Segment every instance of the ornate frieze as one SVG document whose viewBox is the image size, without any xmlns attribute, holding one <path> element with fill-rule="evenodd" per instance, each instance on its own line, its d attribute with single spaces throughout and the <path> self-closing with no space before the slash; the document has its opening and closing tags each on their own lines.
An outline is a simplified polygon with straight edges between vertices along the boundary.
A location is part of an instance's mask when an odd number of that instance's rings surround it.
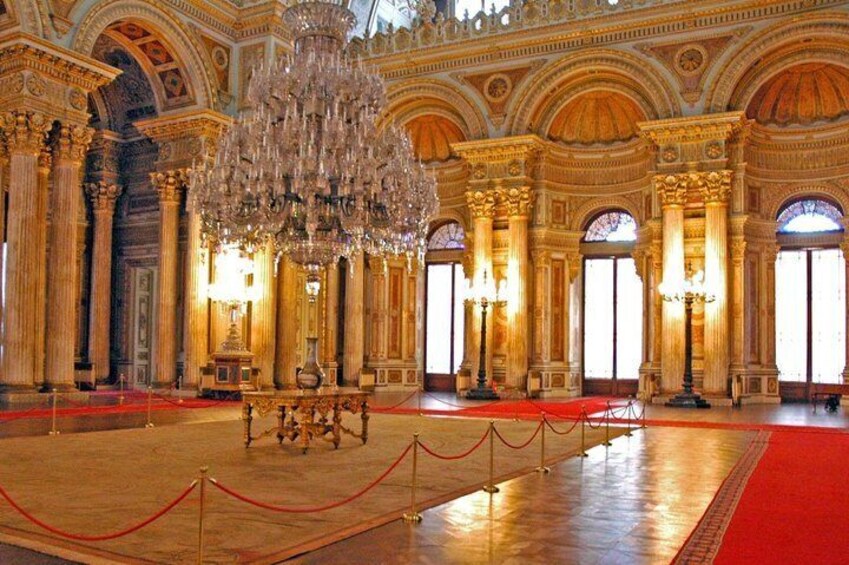
<svg viewBox="0 0 849 565">
<path fill-rule="evenodd" d="M 115 203 L 117 199 L 122 193 L 122 188 L 118 185 L 108 183 L 104 181 L 100 181 L 95 183 L 87 183 L 85 186 L 86 195 L 91 199 L 93 210 L 114 211 Z"/>
<path fill-rule="evenodd" d="M 466 161 L 472 167 L 472 176 L 473 180 L 494 179 L 519 179 L 532 176 L 533 168 L 538 160 L 542 157 L 546 149 L 546 143 L 536 135 L 525 135 L 503 138 L 488 139 L 455 143 L 451 144 L 452 151 Z"/>
<path fill-rule="evenodd" d="M 52 121 L 42 113 L 36 112 L 5 112 L 0 115 L 0 127 L 9 153 L 27 153 L 35 156 L 39 155 L 46 141 L 47 134 L 52 127 Z"/>
<path fill-rule="evenodd" d="M 640 135 L 658 148 L 658 168 L 662 170 L 673 170 L 680 171 L 690 163 L 701 163 L 704 168 L 721 168 L 730 156 L 728 143 L 747 133 L 750 122 L 741 110 L 724 113 L 639 122 Z"/>
<path fill-rule="evenodd" d="M 174 169 L 168 171 L 152 173 L 150 175 L 152 185 L 159 195 L 160 202 L 165 203 L 180 203 L 181 192 L 186 186 L 188 179 L 187 169 Z"/>
<path fill-rule="evenodd" d="M 93 133 L 93 129 L 83 126 L 62 124 L 59 130 L 54 149 L 54 156 L 57 161 L 70 161 L 80 164 L 84 162 Z"/>
</svg>

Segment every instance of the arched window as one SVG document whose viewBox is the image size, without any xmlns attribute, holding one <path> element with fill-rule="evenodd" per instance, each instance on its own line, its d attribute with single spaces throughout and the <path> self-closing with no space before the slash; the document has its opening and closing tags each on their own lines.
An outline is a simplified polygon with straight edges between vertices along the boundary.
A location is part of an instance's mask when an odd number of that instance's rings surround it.
<svg viewBox="0 0 849 565">
<path fill-rule="evenodd" d="M 431 236 L 428 245 L 428 251 L 447 250 L 461 250 L 465 249 L 465 233 L 462 227 L 456 222 L 452 222 L 443 225 L 435 230 Z"/>
<path fill-rule="evenodd" d="M 834 205 L 824 200 L 818 199 L 803 199 L 795 202 L 785 207 L 778 216 L 779 232 L 784 233 L 810 233 L 836 231 L 842 231 L 840 222 L 842 215 L 841 211 Z"/>
<path fill-rule="evenodd" d="M 617 211 L 613 211 L 602 214 L 592 221 L 588 227 L 584 240 L 587 242 L 627 242 L 636 241 L 636 223 L 631 215 L 625 212 Z"/>
</svg>

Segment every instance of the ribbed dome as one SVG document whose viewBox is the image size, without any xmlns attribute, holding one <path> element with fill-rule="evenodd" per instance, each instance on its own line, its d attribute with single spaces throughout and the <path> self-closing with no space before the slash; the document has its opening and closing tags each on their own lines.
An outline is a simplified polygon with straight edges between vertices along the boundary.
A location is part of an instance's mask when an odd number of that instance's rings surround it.
<svg viewBox="0 0 849 565">
<path fill-rule="evenodd" d="M 645 112 L 632 100 L 621 93 L 599 91 L 585 93 L 569 101 L 559 112 L 552 122 L 548 134 L 550 139 L 567 143 L 593 144 L 598 143 L 606 144 L 630 140 L 637 135 L 636 123 L 646 119 Z"/>
<path fill-rule="evenodd" d="M 760 87 L 748 106 L 747 115 L 762 124 L 789 125 L 805 125 L 820 121 L 832 120 L 849 113 L 849 69 L 828 63 L 805 63 L 790 68 L 773 77 Z"/>
<path fill-rule="evenodd" d="M 406 124 L 413 146 L 415 154 L 424 162 L 443 161 L 449 159 L 451 155 L 450 143 L 464 141 L 465 137 L 461 129 L 449 119 L 435 115 L 424 115 L 415 118 Z"/>
</svg>

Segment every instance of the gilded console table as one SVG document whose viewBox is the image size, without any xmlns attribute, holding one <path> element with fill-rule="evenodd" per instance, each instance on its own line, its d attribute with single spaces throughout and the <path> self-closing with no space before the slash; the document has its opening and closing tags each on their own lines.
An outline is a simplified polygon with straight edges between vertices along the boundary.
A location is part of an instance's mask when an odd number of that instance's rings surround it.
<svg viewBox="0 0 849 565">
<path fill-rule="evenodd" d="M 282 443 L 284 439 L 300 442 L 304 453 L 306 453 L 313 438 L 320 438 L 333 443 L 337 449 L 343 433 L 359 438 L 365 444 L 368 438 L 368 402 L 369 394 L 354 388 L 329 388 L 316 391 L 302 390 L 259 392 L 245 392 L 241 395 L 243 399 L 242 416 L 244 423 L 244 439 L 246 447 L 250 446 L 251 442 L 276 431 L 278 442 Z M 277 413 L 278 425 L 256 436 L 251 436 L 251 425 L 254 414 L 264 416 L 273 412 Z M 362 428 L 358 433 L 342 425 L 342 415 L 346 411 L 354 414 L 361 413 Z"/>
</svg>

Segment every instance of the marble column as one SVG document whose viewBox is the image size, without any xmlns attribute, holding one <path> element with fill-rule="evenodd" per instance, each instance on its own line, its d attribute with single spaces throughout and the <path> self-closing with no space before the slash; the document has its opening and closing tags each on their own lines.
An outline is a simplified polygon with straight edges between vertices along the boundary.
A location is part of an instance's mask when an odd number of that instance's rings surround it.
<svg viewBox="0 0 849 565">
<path fill-rule="evenodd" d="M 254 356 L 254 364 L 260 371 L 260 380 L 262 388 L 274 387 L 275 340 L 276 326 L 276 282 L 274 278 L 275 264 L 275 254 L 267 244 L 253 255 L 253 287 L 256 298 L 251 305 L 251 343 L 250 348 Z"/>
<path fill-rule="evenodd" d="M 496 201 L 494 192 L 480 191 L 466 192 L 467 201 L 473 221 L 474 243 L 474 275 L 472 279 L 473 286 L 482 285 L 485 272 L 489 281 L 493 281 L 494 274 L 492 259 L 493 225 Z M 473 335 L 473 354 L 471 372 L 473 382 L 477 376 L 480 364 L 479 355 L 481 344 L 481 308 L 475 305 L 473 313 L 472 327 Z M 492 374 L 492 340 L 494 332 L 492 330 L 493 308 L 489 307 L 487 314 L 486 373 L 491 380 Z"/>
<path fill-rule="evenodd" d="M 5 199 L 9 177 L 8 171 L 9 161 L 8 153 L 2 135 L 2 121 L 0 121 L 0 234 L 5 233 L 6 212 Z M 5 304 L 3 289 L 0 287 L 0 305 Z M 0 273 L 3 273 L 3 266 L 4 258 L 0 252 Z M 3 308 L 0 306 L 0 328 L 2 328 Z M 2 341 L 2 333 L 0 333 L 0 341 Z M 0 237 L 0 243 L 5 238 Z"/>
<path fill-rule="evenodd" d="M 33 362 L 33 380 L 36 387 L 41 387 L 45 381 L 46 330 L 47 300 L 47 235 L 49 227 L 48 218 L 50 173 L 52 169 L 52 154 L 46 145 L 39 156 L 39 173 L 35 216 L 38 227 L 32 232 L 35 239 L 35 251 L 38 261 L 35 285 L 35 300 L 33 304 L 35 320 L 35 346 Z"/>
<path fill-rule="evenodd" d="M 345 328 L 343 362 L 343 377 L 345 385 L 352 386 L 358 384 L 360 374 L 364 366 L 365 344 L 365 324 L 364 315 L 365 293 L 365 257 L 360 253 L 350 259 L 348 278 L 346 282 L 345 311 Z"/>
<path fill-rule="evenodd" d="M 178 245 L 179 211 L 181 192 L 186 182 L 186 172 L 181 169 L 151 174 L 151 180 L 159 196 L 160 209 L 159 244 L 159 279 L 157 309 L 157 319 L 154 372 L 152 378 L 152 385 L 156 388 L 170 388 L 175 379 L 177 356 L 177 334 L 176 321 L 179 250 Z"/>
<path fill-rule="evenodd" d="M 182 389 L 197 390 L 201 379 L 201 368 L 208 364 L 209 350 L 209 300 L 208 293 L 211 257 L 208 249 L 202 242 L 199 215 L 190 209 L 188 216 L 188 234 L 186 267 L 185 318 L 184 349 L 186 358 L 182 384 Z"/>
<path fill-rule="evenodd" d="M 297 267 L 288 257 L 283 256 L 278 266 L 277 313 L 277 326 L 274 383 L 277 388 L 294 386 L 298 364 L 298 354 L 300 347 L 298 340 L 298 327 L 299 319 L 297 315 L 298 301 L 298 292 L 304 292 L 298 285 Z"/>
<path fill-rule="evenodd" d="M 682 284 L 685 276 L 684 231 L 684 207 L 689 179 L 686 175 L 658 175 L 655 179 L 655 186 L 661 199 L 662 211 L 663 281 L 669 284 Z M 664 302 L 662 309 L 662 356 L 661 360 L 662 372 L 662 390 L 668 393 L 680 390 L 682 386 L 685 357 L 685 310 L 683 302 Z"/>
<path fill-rule="evenodd" d="M 339 309 L 339 281 L 340 273 L 338 264 L 326 266 L 322 293 L 324 297 L 324 316 L 322 336 L 323 343 L 321 348 L 323 352 L 322 359 L 325 372 L 328 379 L 332 380 L 331 384 L 336 384 L 335 378 L 338 367 L 338 331 Z"/>
<path fill-rule="evenodd" d="M 22 112 L 7 112 L 0 115 L 0 121 L 9 156 L 9 207 L 6 220 L 7 263 L 2 368 L 0 372 L 0 391 L 5 393 L 34 391 L 32 372 L 36 346 L 36 336 L 34 306 L 38 267 L 37 242 L 32 235 L 32 227 L 37 224 L 38 160 L 52 123 L 42 114 Z"/>
<path fill-rule="evenodd" d="M 505 197 L 507 208 L 510 246 L 508 252 L 508 274 L 509 292 L 507 308 L 508 322 L 507 384 L 524 390 L 528 372 L 528 339 L 529 331 L 528 312 L 529 304 L 527 287 L 529 271 L 528 232 L 529 212 L 531 205 L 531 194 L 528 186 L 517 189 L 512 189 L 506 192 Z"/>
<path fill-rule="evenodd" d="M 82 196 L 80 173 L 92 134 L 90 128 L 61 125 L 54 153 L 54 180 L 50 198 L 51 218 L 49 232 L 49 250 L 47 280 L 46 350 L 45 369 L 45 383 L 48 387 L 63 390 L 74 389 L 74 365 L 76 354 L 78 271 L 77 253 L 78 219 Z"/>
<path fill-rule="evenodd" d="M 731 191 L 731 170 L 724 170 L 700 174 L 699 185 L 705 200 L 705 283 L 715 296 L 714 302 L 705 304 L 704 337 L 704 374 L 703 387 L 705 393 L 725 394 L 728 388 L 729 346 L 728 285 L 728 202 Z"/>
<path fill-rule="evenodd" d="M 112 260 L 112 235 L 115 204 L 122 191 L 119 186 L 102 181 L 85 185 L 86 192 L 91 200 L 94 226 L 92 259 L 91 298 L 88 358 L 93 364 L 97 382 L 102 383 L 108 382 L 110 377 L 110 343 Z"/>
</svg>

